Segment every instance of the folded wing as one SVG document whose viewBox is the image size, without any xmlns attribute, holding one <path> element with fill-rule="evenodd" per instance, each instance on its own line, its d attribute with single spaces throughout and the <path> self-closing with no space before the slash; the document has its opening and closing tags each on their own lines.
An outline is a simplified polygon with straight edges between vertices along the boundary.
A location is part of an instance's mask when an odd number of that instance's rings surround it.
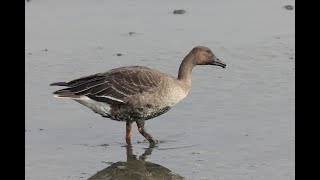
<svg viewBox="0 0 320 180">
<path fill-rule="evenodd" d="M 73 80 L 69 82 L 59 82 L 50 84 L 53 86 L 67 86 L 67 88 L 56 91 L 52 94 L 57 97 L 72 98 L 76 99 L 82 96 L 86 96 L 100 102 L 113 103 L 124 103 L 124 98 L 149 91 L 157 87 L 161 84 L 161 77 L 160 72 L 154 71 L 149 68 L 140 66 L 131 66 L 129 67 L 125 67 L 113 69 L 104 73 L 100 73 L 88 76 Z"/>
</svg>

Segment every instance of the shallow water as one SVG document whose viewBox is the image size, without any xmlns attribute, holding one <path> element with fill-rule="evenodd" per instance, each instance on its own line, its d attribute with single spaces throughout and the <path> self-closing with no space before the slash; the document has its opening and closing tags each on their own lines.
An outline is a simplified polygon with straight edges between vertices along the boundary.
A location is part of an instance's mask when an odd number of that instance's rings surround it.
<svg viewBox="0 0 320 180">
<path fill-rule="evenodd" d="M 132 1 L 126 0 L 110 2 L 101 0 L 39 1 L 34 0 L 26 3 L 26 63 L 26 130 L 25 135 L 26 179 L 38 180 L 47 179 L 84 179 L 108 176 L 113 172 L 119 179 L 129 168 L 123 167 L 138 167 L 136 178 L 142 178 L 148 174 L 150 179 L 155 179 L 152 173 L 163 179 L 171 178 L 232 180 L 265 179 L 294 179 L 295 109 L 295 66 L 294 11 L 286 10 L 283 6 L 289 4 L 294 5 L 294 1 L 219 0 L 209 1 Z M 184 56 L 196 45 L 205 45 L 212 49 L 216 56 L 227 63 L 227 68 L 207 66 L 197 66 L 193 71 L 192 87 L 187 97 L 164 115 L 146 122 L 146 127 L 156 139 L 160 140 L 160 144 L 152 150 L 152 154 L 139 161 L 127 157 L 140 156 L 149 148 L 148 143 L 137 143 L 144 140 L 135 127 L 132 136 L 133 147 L 131 155 L 124 146 L 125 123 L 105 119 L 76 102 L 53 98 L 51 93 L 58 88 L 48 86 L 52 82 L 65 81 L 117 67 L 129 65 L 144 65 L 175 75 Z M 172 12 L 176 9 L 185 9 L 187 13 L 175 16 Z M 115 165 L 118 169 L 111 170 Z M 124 54 L 117 57 L 117 53 Z"/>
</svg>

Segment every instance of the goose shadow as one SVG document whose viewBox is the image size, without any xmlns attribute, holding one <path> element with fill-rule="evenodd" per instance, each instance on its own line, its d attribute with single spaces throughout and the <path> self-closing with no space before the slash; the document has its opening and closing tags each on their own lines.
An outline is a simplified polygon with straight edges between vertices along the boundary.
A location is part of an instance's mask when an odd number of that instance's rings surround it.
<svg viewBox="0 0 320 180">
<path fill-rule="evenodd" d="M 185 178 L 173 172 L 169 169 L 161 165 L 154 163 L 146 161 L 147 157 L 150 156 L 155 147 L 153 146 L 149 146 L 142 155 L 138 156 L 133 154 L 133 147 L 126 147 L 127 162 L 121 161 L 114 163 L 90 177 L 89 176 L 88 180 L 111 180 L 115 179 L 120 180 L 184 180 Z"/>
</svg>

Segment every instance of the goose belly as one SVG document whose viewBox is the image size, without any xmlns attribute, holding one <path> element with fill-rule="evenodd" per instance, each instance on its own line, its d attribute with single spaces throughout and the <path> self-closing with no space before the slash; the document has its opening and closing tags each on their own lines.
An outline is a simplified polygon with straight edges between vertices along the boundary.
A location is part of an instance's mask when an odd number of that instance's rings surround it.
<svg viewBox="0 0 320 180">
<path fill-rule="evenodd" d="M 135 97 L 131 97 L 125 104 L 119 105 L 111 105 L 107 103 L 97 101 L 86 96 L 82 96 L 74 100 L 87 107 L 91 109 L 95 112 L 103 116 L 104 117 L 119 121 L 133 121 L 138 119 L 142 119 L 147 120 L 154 118 L 163 114 L 169 111 L 173 106 L 186 97 L 187 93 L 183 91 L 179 88 L 173 88 L 171 89 L 166 89 L 166 90 L 151 94 L 138 95 Z"/>
<path fill-rule="evenodd" d="M 155 106 L 148 104 L 133 108 L 129 106 L 125 105 L 122 105 L 113 107 L 107 103 L 101 102 L 96 101 L 86 96 L 82 96 L 81 98 L 75 99 L 74 100 L 87 107 L 91 109 L 95 112 L 107 118 L 118 121 L 133 121 L 137 119 L 142 119 L 147 120 L 161 115 L 170 110 L 172 108 L 169 106 L 164 107 L 156 106 Z"/>
<path fill-rule="evenodd" d="M 134 113 L 133 115 L 142 118 L 140 119 L 148 120 L 154 118 L 163 114 L 167 112 L 172 108 L 171 106 L 159 107 L 153 107 L 147 106 L 145 107 L 137 108 Z"/>
</svg>

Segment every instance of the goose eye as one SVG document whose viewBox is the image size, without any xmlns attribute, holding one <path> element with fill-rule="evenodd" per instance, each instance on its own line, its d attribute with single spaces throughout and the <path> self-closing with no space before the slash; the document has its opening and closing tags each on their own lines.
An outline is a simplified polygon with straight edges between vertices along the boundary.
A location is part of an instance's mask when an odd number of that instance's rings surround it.
<svg viewBox="0 0 320 180">
<path fill-rule="evenodd" d="M 210 50 L 206 50 L 208 51 L 206 52 L 210 54 Z"/>
</svg>

